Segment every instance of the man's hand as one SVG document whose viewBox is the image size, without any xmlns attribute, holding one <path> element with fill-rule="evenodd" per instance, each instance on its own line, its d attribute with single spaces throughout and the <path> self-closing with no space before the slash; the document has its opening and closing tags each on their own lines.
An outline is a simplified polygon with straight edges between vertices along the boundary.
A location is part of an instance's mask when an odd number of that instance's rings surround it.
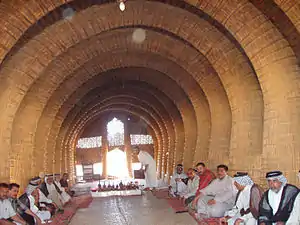
<svg viewBox="0 0 300 225">
<path fill-rule="evenodd" d="M 192 202 L 192 207 L 195 208 L 198 201 L 200 197 L 200 195 L 196 196 Z"/>
<path fill-rule="evenodd" d="M 178 182 L 182 180 L 180 178 L 176 178 L 175 181 Z"/>
<path fill-rule="evenodd" d="M 284 225 L 286 223 L 279 221 L 281 222 L 276 222 L 276 225 Z"/>
<path fill-rule="evenodd" d="M 197 203 L 197 199 L 195 198 L 192 202 L 192 207 L 195 208 Z"/>
<path fill-rule="evenodd" d="M 145 166 L 144 172 L 146 172 L 148 169 L 149 165 L 147 163 Z"/>
<path fill-rule="evenodd" d="M 227 216 L 226 216 L 220 219 L 220 221 L 221 224 L 227 224 L 229 219 L 231 219 L 231 217 Z"/>
<path fill-rule="evenodd" d="M 184 197 L 178 196 L 181 202 L 184 204 L 185 200 L 185 197 L 183 196 Z"/>
<path fill-rule="evenodd" d="M 213 199 L 212 199 L 208 201 L 208 205 L 212 205 L 216 204 L 216 201 Z"/>
<path fill-rule="evenodd" d="M 239 225 L 245 220 L 243 220 L 239 218 L 240 219 L 235 220 L 234 225 Z"/>
</svg>

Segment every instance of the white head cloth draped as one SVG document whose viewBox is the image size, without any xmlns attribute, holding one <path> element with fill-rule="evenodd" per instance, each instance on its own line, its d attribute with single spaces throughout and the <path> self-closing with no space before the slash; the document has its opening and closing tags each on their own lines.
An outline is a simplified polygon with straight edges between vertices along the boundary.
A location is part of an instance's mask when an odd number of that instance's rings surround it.
<svg viewBox="0 0 300 225">
<path fill-rule="evenodd" d="M 253 180 L 249 177 L 247 173 L 238 173 L 234 176 L 233 180 L 234 178 L 234 181 L 243 186 L 249 186 L 247 185 L 252 186 L 254 184 Z"/>
<path fill-rule="evenodd" d="M 53 193 L 51 192 L 56 191 L 54 184 L 53 185 L 54 179 L 53 182 L 50 184 L 47 182 L 49 178 L 53 178 L 53 174 L 48 174 L 50 175 L 46 175 L 45 180 L 46 186 L 49 193 Z"/>
<path fill-rule="evenodd" d="M 38 187 L 36 184 L 36 186 L 29 184 L 26 189 L 26 191 L 25 191 L 27 195 L 31 195 L 34 190 Z"/>
<path fill-rule="evenodd" d="M 27 195 L 31 195 L 33 191 L 37 188 L 38 188 L 38 185 L 41 180 L 41 178 L 39 177 L 34 177 L 36 178 L 32 178 L 29 183 L 25 191 Z"/>
<path fill-rule="evenodd" d="M 272 172 L 268 172 L 266 175 L 266 179 L 269 180 L 277 180 L 283 184 L 284 187 L 287 183 L 287 179 L 283 174 L 281 171 L 270 171 Z"/>
</svg>

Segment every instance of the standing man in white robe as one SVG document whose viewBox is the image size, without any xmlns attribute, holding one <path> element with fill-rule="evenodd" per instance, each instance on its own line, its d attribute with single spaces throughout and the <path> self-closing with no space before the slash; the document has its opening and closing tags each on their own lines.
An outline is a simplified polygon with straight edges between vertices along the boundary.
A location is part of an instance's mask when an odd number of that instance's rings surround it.
<svg viewBox="0 0 300 225">
<path fill-rule="evenodd" d="M 221 222 L 226 222 L 230 225 L 238 225 L 242 224 L 249 225 L 257 225 L 257 220 L 258 214 L 259 202 L 263 193 L 262 189 L 258 185 L 254 184 L 254 183 L 247 173 L 238 172 L 238 173 L 234 175 L 234 184 L 239 191 L 236 199 L 235 206 L 230 210 L 225 212 L 224 216 L 221 220 Z"/>
<path fill-rule="evenodd" d="M 178 164 L 175 169 L 175 171 L 171 179 L 169 188 L 169 192 L 172 197 L 178 197 L 176 196 L 182 197 L 186 194 L 187 190 L 187 185 L 182 181 L 188 178 L 186 174 L 184 172 L 183 166 L 182 164 Z"/>
<path fill-rule="evenodd" d="M 234 182 L 233 178 L 227 175 L 228 167 L 225 165 L 219 165 L 217 168 L 217 179 L 213 180 L 207 187 L 201 190 L 199 195 L 195 198 L 193 202 L 193 206 L 197 205 L 197 217 L 200 218 L 219 217 L 223 217 L 225 212 L 233 208 L 235 201 L 237 190 L 235 186 L 234 187 Z"/>
<path fill-rule="evenodd" d="M 266 178 L 268 182 L 269 190 L 266 191 L 263 196 L 260 203 L 258 223 L 260 225 L 296 225 L 300 225 L 300 193 L 299 189 L 295 186 L 287 183 L 287 180 L 281 171 L 271 171 L 266 174 Z"/>
<path fill-rule="evenodd" d="M 142 166 L 141 170 L 143 170 L 145 175 L 145 179 L 146 185 L 145 190 L 149 189 L 151 190 L 156 188 L 157 186 L 157 178 L 156 167 L 156 163 L 154 159 L 148 152 L 140 150 L 139 147 L 135 146 L 133 149 L 133 153 L 137 154 L 138 159 Z"/>
</svg>

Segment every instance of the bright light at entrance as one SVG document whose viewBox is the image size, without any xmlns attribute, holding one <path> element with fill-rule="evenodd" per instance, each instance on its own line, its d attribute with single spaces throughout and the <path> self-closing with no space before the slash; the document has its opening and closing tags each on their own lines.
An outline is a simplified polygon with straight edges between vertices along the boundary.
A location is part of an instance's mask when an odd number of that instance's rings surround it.
<svg viewBox="0 0 300 225">
<path fill-rule="evenodd" d="M 82 165 L 76 165 L 76 176 L 83 176 L 83 169 Z"/>
<path fill-rule="evenodd" d="M 128 173 L 128 169 L 127 165 L 126 154 L 121 150 L 117 148 L 107 153 L 107 172 L 109 176 L 112 176 L 118 178 L 126 178 L 129 176 Z"/>
<path fill-rule="evenodd" d="M 93 163 L 93 168 L 94 174 L 98 175 L 102 175 L 102 163 L 95 163 L 94 165 Z"/>
</svg>

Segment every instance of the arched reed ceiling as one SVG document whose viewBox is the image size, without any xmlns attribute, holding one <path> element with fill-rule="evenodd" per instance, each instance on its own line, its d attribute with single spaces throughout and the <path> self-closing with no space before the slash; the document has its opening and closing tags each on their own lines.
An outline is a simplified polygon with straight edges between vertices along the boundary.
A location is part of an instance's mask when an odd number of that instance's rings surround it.
<svg viewBox="0 0 300 225">
<path fill-rule="evenodd" d="M 68 127 L 77 116 L 72 117 L 74 103 L 79 102 L 88 92 L 97 87 L 84 85 L 96 75 L 102 76 L 107 71 L 127 67 L 140 67 L 149 68 L 169 76 L 185 96 L 180 104 L 173 102 L 182 120 L 185 148 L 198 157 L 204 157 L 214 164 L 222 160 L 236 170 L 242 168 L 251 170 L 259 178 L 267 169 L 283 167 L 292 181 L 296 179 L 292 175 L 298 168 L 300 140 L 296 138 L 300 131 L 300 122 L 299 81 L 300 77 L 299 60 L 299 1 L 265 1 L 267 5 L 261 5 L 258 1 L 238 0 L 214 1 L 204 0 L 172 1 L 128 1 L 126 11 L 120 13 L 115 2 L 107 1 L 67 1 L 45 1 L 30 0 L 25 2 L 20 0 L 17 5 L 5 0 L 0 3 L 0 20 L 3 25 L 0 29 L 0 60 L 4 60 L 0 68 L 0 106 L 3 110 L 0 116 L 0 146 L 3 162 L 0 166 L 0 177 L 6 180 L 9 174 L 12 180 L 22 176 L 20 169 L 25 163 L 21 158 L 27 153 L 30 159 L 35 151 L 46 150 L 47 155 L 54 146 L 60 154 L 53 154 L 53 165 L 56 166 L 56 159 L 61 160 L 63 153 L 58 147 L 73 147 L 78 134 L 75 127 Z M 172 144 L 167 142 L 170 127 L 164 123 L 165 119 L 159 115 L 161 121 L 153 131 L 161 133 L 157 134 L 159 158 L 162 162 L 161 170 L 166 171 L 164 154 Z M 142 45 L 133 44 L 130 39 L 134 26 L 146 29 L 147 39 Z M 62 10 L 70 5 L 77 11 L 71 20 L 62 20 Z M 125 104 L 121 103 L 113 110 L 131 110 Z M 46 138 L 40 142 L 37 131 L 42 131 Z M 161 91 L 172 101 L 166 86 Z M 247 165 L 239 158 L 247 156 Z M 193 156 L 189 156 L 185 163 L 191 163 Z M 75 89 L 81 90 L 79 96 L 74 93 Z M 285 153 L 285 161 L 278 160 Z M 160 84 L 156 83 L 152 85 L 158 88 Z M 205 133 L 197 138 L 203 129 Z M 137 114 L 143 112 L 135 108 Z M 95 110 L 95 115 L 103 111 Z M 222 154 L 214 154 L 220 149 Z M 50 124 L 45 128 L 41 128 L 45 124 Z M 168 121 L 175 121 L 173 116 Z M 158 122 L 153 118 L 152 123 Z"/>
<path fill-rule="evenodd" d="M 110 85 L 113 85 L 113 80 L 118 76 L 109 76 L 111 77 L 106 76 L 106 79 L 104 79 L 105 76 L 101 77 L 96 77 L 99 79 L 95 79 L 89 82 L 90 86 L 90 87 L 87 85 L 85 85 L 85 91 L 87 91 L 92 88 L 91 85 L 95 87 L 97 87 L 98 85 L 102 88 L 99 89 L 105 90 L 105 86 L 107 86 L 107 84 L 105 84 L 105 80 L 110 83 Z M 78 109 L 78 104 L 81 108 L 83 104 L 83 103 L 76 103 Z M 36 150 L 36 151 L 35 155 L 36 154 L 42 151 Z M 104 84 L 101 87 L 101 84 L 101 79 L 98 78 L 102 78 L 102 83 Z M 53 141 L 53 137 L 51 137 L 49 141 Z M 92 97 L 93 96 L 97 96 L 98 95 L 93 95 L 94 93 L 93 91 Z M 152 79 L 154 77 L 155 77 L 153 73 Z M 145 89 L 145 93 L 147 91 L 146 87 Z M 53 147 L 51 147 L 50 150 L 50 152 L 52 148 L 53 150 Z M 122 79 L 125 79 L 125 77 L 122 77 Z M 97 93 L 101 93 L 100 91 Z M 159 96 L 155 97 L 158 98 L 158 97 Z M 142 71 L 144 70 L 139 70 Z M 133 72 L 135 71 L 130 71 Z M 163 78 L 162 76 L 161 79 Z M 135 77 L 137 77 L 136 75 Z M 161 93 L 160 95 L 162 95 Z M 140 96 L 142 96 L 141 94 Z M 107 79 L 108 78 L 110 79 Z M 79 90 L 80 92 L 80 89 Z M 172 132 L 172 129 L 171 130 Z M 38 140 L 38 137 L 37 138 Z"/>
<path fill-rule="evenodd" d="M 97 87 L 97 84 L 101 84 L 101 82 L 105 81 L 104 77 L 108 78 L 109 76 L 102 75 L 102 76 L 97 77 L 97 79 L 93 79 L 86 83 L 78 92 L 74 93 L 75 96 L 70 97 L 70 100 L 65 104 L 63 106 L 60 110 L 61 114 L 60 118 L 62 117 L 62 119 L 60 119 L 60 123 L 65 120 L 63 118 L 67 115 L 73 104 L 76 105 L 74 109 L 78 111 L 79 110 L 82 103 L 78 102 L 83 96 L 86 92 L 92 89 L 94 88 L 92 87 Z M 154 95 L 160 103 L 161 104 L 168 108 L 168 112 L 171 114 L 175 121 L 175 125 L 176 123 L 179 130 L 180 129 L 182 133 L 183 131 L 183 127 L 182 122 L 178 122 L 182 120 L 181 119 L 179 112 L 177 112 L 177 108 L 171 104 L 171 101 L 167 99 L 169 98 L 164 97 L 164 94 L 160 92 L 156 92 L 158 93 Z M 128 78 L 140 80 L 143 76 L 130 74 L 132 75 L 130 76 L 123 76 L 123 73 L 122 76 L 118 76 L 124 79 L 130 79 Z M 156 77 L 155 73 L 151 73 L 152 77 Z M 180 139 L 185 136 L 181 136 L 178 140 L 179 144 L 180 143 Z M 49 141 L 53 142 L 53 138 L 50 138 Z M 160 80 L 164 81 L 163 75 Z M 145 89 L 145 92 L 148 92 L 150 90 Z M 106 79 L 107 83 L 110 79 Z M 182 145 L 180 149 L 184 149 Z M 66 127 L 66 124 L 61 127 Z M 115 75 L 112 77 L 117 78 Z M 70 104 L 70 101 L 74 103 Z M 50 148 L 48 149 L 52 149 L 54 148 Z M 70 115 L 67 116 L 70 117 Z M 79 92 L 79 97 L 78 95 Z M 167 102 L 169 101 L 170 103 Z"/>
<path fill-rule="evenodd" d="M 160 153 L 159 151 L 157 157 L 159 156 L 158 164 L 158 168 L 162 167 L 161 166 L 161 154 L 165 149 L 169 147 L 169 138 L 168 134 L 166 130 L 165 122 L 169 121 L 163 121 L 156 113 L 146 111 L 152 107 L 147 106 L 144 102 L 140 102 L 132 97 L 124 96 L 113 96 L 103 100 L 99 102 L 97 100 L 90 103 L 95 105 L 87 105 L 86 108 L 85 113 L 78 116 L 75 120 L 72 127 L 70 127 L 69 134 L 65 142 L 67 146 L 71 146 L 75 142 L 79 131 L 80 133 L 86 124 L 86 123 L 93 119 L 92 115 L 104 109 L 108 109 L 117 105 L 119 106 L 125 106 L 127 101 L 126 109 L 130 109 L 136 112 L 136 114 L 143 115 L 143 117 L 151 127 L 154 130 L 156 138 L 158 138 L 161 146 Z M 73 153 L 74 150 L 71 147 L 70 149 Z"/>
<path fill-rule="evenodd" d="M 286 39 L 289 43 L 297 57 L 299 62 L 300 60 L 300 4 L 300 0 L 281 1 L 283 0 L 263 0 L 265 1 L 250 0 L 251 3 L 255 5 L 256 8 L 263 12 L 277 28 Z"/>
<path fill-rule="evenodd" d="M 119 103 L 112 104 L 108 103 L 108 105 L 105 109 L 105 107 L 101 107 L 101 111 L 97 110 L 95 110 L 94 114 L 89 114 L 88 118 L 98 117 L 102 113 L 108 112 L 119 111 L 134 114 L 132 115 L 138 116 L 143 120 L 149 125 L 153 124 L 154 121 L 150 118 L 152 117 L 147 116 L 148 113 L 136 106 L 133 106 L 129 105 L 125 102 L 126 103 Z M 68 146 L 73 143 L 73 145 L 71 149 L 64 149 L 70 152 L 67 153 L 67 157 L 72 160 L 69 160 L 70 166 L 69 170 L 72 174 L 74 170 L 74 156 L 75 140 L 72 140 L 70 144 L 69 142 L 67 145 Z M 158 141 L 158 149 L 162 148 L 161 144 Z"/>
<path fill-rule="evenodd" d="M 161 118 L 155 113 L 150 110 L 151 108 L 144 103 L 146 102 L 140 102 L 138 98 L 131 97 L 125 96 L 117 96 L 119 95 L 107 98 L 107 100 L 103 100 L 99 103 L 95 103 L 99 101 L 98 100 L 90 102 L 92 103 L 86 106 L 86 111 L 85 115 L 81 114 L 73 125 L 70 129 L 69 133 L 69 140 L 66 141 L 67 145 L 75 141 L 78 133 L 77 132 L 82 130 L 86 122 L 90 121 L 94 117 L 90 117 L 91 112 L 96 112 L 100 110 L 102 110 L 104 106 L 111 107 L 115 105 L 128 105 L 131 109 L 135 109 L 138 112 L 143 113 L 147 113 L 151 116 L 147 120 L 150 124 L 156 134 L 156 137 L 160 137 L 161 143 L 162 148 L 158 150 L 160 150 L 157 154 L 158 171 L 161 172 L 162 165 L 164 165 L 166 161 L 165 154 L 171 145 L 170 139 L 171 135 L 171 129 L 168 133 L 168 126 L 166 126 L 166 123 L 170 123 L 170 121 L 165 121 Z"/>
<path fill-rule="evenodd" d="M 225 149 L 227 149 L 229 148 L 225 146 Z M 241 101 L 239 102 L 244 102 L 242 101 Z M 257 112 L 258 111 L 254 112 L 257 113 Z M 217 88 L 216 90 L 218 90 Z M 249 93 L 251 93 L 250 91 Z M 249 97 L 248 99 L 250 99 Z M 212 143 L 214 143 L 213 141 Z M 238 86 L 238 85 L 237 84 L 237 86 Z M 239 87 L 240 89 L 240 86 Z M 246 111 L 247 111 L 247 110 L 246 109 Z M 227 132 L 228 134 L 228 131 Z M 225 140 L 226 140 L 226 139 L 225 138 Z"/>
<path fill-rule="evenodd" d="M 158 108 L 158 109 L 153 108 L 156 114 L 163 122 L 166 127 L 168 127 L 167 130 L 170 134 L 169 135 L 170 139 L 175 134 L 173 133 L 179 129 L 177 121 L 175 122 L 174 120 L 182 119 L 180 117 L 176 117 L 173 112 L 169 111 L 172 109 L 177 111 L 177 109 L 173 102 L 166 95 L 164 98 L 165 101 L 160 100 L 160 97 L 165 95 L 164 93 L 160 92 L 152 87 L 143 83 L 144 82 L 123 81 L 120 87 L 120 83 L 115 84 L 111 83 L 109 88 L 107 90 L 103 87 L 97 88 L 91 91 L 85 95 L 79 103 L 81 108 L 93 100 L 95 105 L 97 101 L 105 98 L 105 96 L 111 97 L 119 95 L 133 96 L 131 97 L 135 99 L 139 97 L 144 104 L 151 104 Z M 172 105 L 174 107 L 166 109 L 166 105 Z M 79 116 L 84 113 L 77 112 L 78 117 Z M 66 119 L 65 122 L 69 122 Z M 182 129 L 181 132 L 185 132 Z M 154 76 L 156 74 L 151 74 Z M 84 109 L 81 110 L 84 111 Z"/>
<path fill-rule="evenodd" d="M 155 96 L 160 103 L 166 107 L 168 112 L 172 115 L 177 124 L 181 116 L 176 112 L 179 109 L 183 113 L 189 113 L 183 109 L 190 108 L 186 105 L 181 104 L 188 98 L 185 96 L 183 91 L 176 87 L 176 83 L 161 73 L 151 70 L 144 68 L 131 68 L 129 69 L 121 69 L 110 72 L 99 77 L 95 77 L 95 79 L 91 80 L 90 84 L 93 84 L 93 87 L 100 83 L 102 77 L 105 77 L 105 75 L 109 75 L 109 77 L 113 77 L 113 81 L 114 80 L 118 81 L 118 79 L 126 83 L 123 85 L 128 88 L 126 81 L 128 79 L 132 80 L 134 79 L 140 81 L 146 82 L 154 85 L 161 90 L 164 90 L 172 100 L 167 100 L 171 103 L 168 103 L 166 98 L 164 98 L 162 93 L 157 91 L 154 92 Z M 177 152 L 183 152 L 183 147 L 180 143 L 179 148 L 180 150 Z M 147 86 L 144 87 L 143 85 L 139 84 L 138 87 L 143 88 L 147 91 Z M 180 140 L 183 136 L 180 134 L 178 139 L 178 143 Z M 132 90 L 138 89 L 131 85 Z M 173 104 L 177 104 L 178 109 L 172 105 Z M 138 96 L 144 96 L 141 94 L 135 94 Z M 181 129 L 180 133 L 184 133 L 185 132 Z M 113 85 L 112 80 L 109 84 Z M 188 137 L 185 141 L 189 141 Z M 160 78 L 158 83 L 158 78 Z M 87 88 L 90 89 L 91 87 Z M 193 155 L 192 153 L 189 154 Z M 93 94 L 90 95 L 93 96 Z M 82 103 L 79 104 L 82 105 Z"/>
<path fill-rule="evenodd" d="M 35 0 L 25 2 L 28 4 L 22 4 L 22 0 L 18 2 L 21 4 L 10 4 L 12 1 L 5 0 L 0 3 L 2 7 L 2 12 L 0 12 L 0 17 L 7 23 L 2 28 L 3 32 L 0 32 L 2 39 L 1 48 L 1 60 L 13 47 L 18 48 L 24 44 L 29 39 L 37 33 L 42 31 L 46 27 L 61 19 L 64 10 L 69 7 L 74 8 L 77 12 L 93 5 L 109 3 L 115 3 L 115 0 L 91 1 L 87 1 L 83 2 L 79 0 L 71 0 L 61 1 L 45 0 L 42 2 Z M 299 34 L 300 29 L 299 22 L 300 2 L 297 0 L 290 0 L 286 1 L 280 0 L 268 0 L 264 1 L 250 0 L 250 2 L 278 27 L 281 32 L 285 35 L 290 42 L 296 44 L 293 40 L 297 39 L 294 36 Z M 227 30 L 222 23 L 218 22 L 214 17 L 205 12 L 201 6 L 209 6 L 211 11 L 213 11 L 214 5 L 210 5 L 207 1 L 203 1 L 200 3 L 196 0 L 188 0 L 184 1 L 178 0 L 151 0 L 153 1 L 160 2 L 171 5 L 175 7 L 181 8 L 200 17 L 205 19 L 213 25 L 215 26 L 234 42 L 239 45 L 233 36 Z M 10 17 L 10 21 L 6 21 L 7 15 L 8 13 Z M 290 31 L 298 30 L 298 34 Z M 224 7 L 223 5 L 219 5 L 216 7 Z M 16 32 L 16 33 L 9 32 L 12 30 Z M 243 51 L 242 47 L 239 48 Z"/>
</svg>

